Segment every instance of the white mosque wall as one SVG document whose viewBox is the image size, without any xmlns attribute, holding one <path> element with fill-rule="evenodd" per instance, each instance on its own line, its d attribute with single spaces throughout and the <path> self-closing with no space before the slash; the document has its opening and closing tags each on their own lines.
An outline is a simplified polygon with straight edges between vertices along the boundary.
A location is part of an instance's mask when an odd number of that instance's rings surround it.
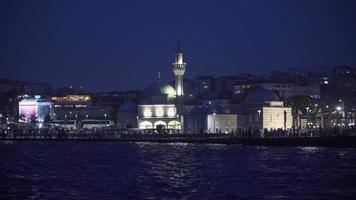
<svg viewBox="0 0 356 200">
<path fill-rule="evenodd" d="M 264 107 L 263 106 L 262 111 L 263 129 L 277 129 L 281 128 L 282 129 L 286 128 L 287 129 L 292 128 L 293 122 L 292 109 L 289 107 Z"/>
<path fill-rule="evenodd" d="M 214 114 L 210 114 L 208 115 L 207 116 L 207 128 L 208 132 L 216 132 L 229 133 L 236 130 L 237 126 L 237 115 L 235 114 L 220 114 L 212 115 Z"/>
</svg>

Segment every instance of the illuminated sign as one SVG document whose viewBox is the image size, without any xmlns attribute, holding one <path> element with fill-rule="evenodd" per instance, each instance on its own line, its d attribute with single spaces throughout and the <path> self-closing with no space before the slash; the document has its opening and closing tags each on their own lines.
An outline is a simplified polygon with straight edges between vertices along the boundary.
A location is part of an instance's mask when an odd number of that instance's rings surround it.
<svg viewBox="0 0 356 200">
<path fill-rule="evenodd" d="M 28 123 L 43 122 L 45 117 L 50 114 L 51 110 L 51 102 L 47 101 L 41 101 L 38 99 L 25 99 L 19 102 L 19 121 L 22 122 Z"/>
</svg>

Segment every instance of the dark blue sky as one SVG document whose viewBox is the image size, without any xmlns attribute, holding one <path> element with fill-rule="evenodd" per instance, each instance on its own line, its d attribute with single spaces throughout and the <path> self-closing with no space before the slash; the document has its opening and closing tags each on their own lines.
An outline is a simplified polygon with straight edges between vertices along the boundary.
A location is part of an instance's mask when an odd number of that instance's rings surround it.
<svg viewBox="0 0 356 200">
<path fill-rule="evenodd" d="M 240 1 L 194 0 L 182 1 L 156 0 L 130 1 L 78 1 L 18 1 L 0 1 L 0 77 L 4 77 L 29 81 L 44 81 L 52 83 L 54 86 L 83 85 L 90 90 L 117 90 L 142 88 L 155 79 L 156 74 L 159 70 L 164 80 L 174 79 L 171 68 L 177 36 L 181 38 L 187 64 L 186 78 L 201 75 L 230 75 L 244 72 L 255 73 L 264 73 L 289 67 L 307 68 L 319 65 L 331 66 L 356 63 L 356 0 L 320 0 Z"/>
</svg>

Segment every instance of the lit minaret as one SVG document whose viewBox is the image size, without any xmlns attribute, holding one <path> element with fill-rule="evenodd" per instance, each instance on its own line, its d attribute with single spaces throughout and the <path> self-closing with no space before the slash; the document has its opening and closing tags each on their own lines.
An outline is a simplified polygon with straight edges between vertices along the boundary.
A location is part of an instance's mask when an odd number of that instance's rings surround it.
<svg viewBox="0 0 356 200">
<path fill-rule="evenodd" d="M 175 89 L 178 97 L 184 95 L 183 88 L 183 76 L 185 72 L 185 69 L 186 63 L 184 63 L 183 58 L 183 53 L 180 47 L 180 41 L 178 37 L 177 43 L 177 47 L 175 57 L 175 63 L 173 63 L 173 70 L 175 77 Z"/>
</svg>

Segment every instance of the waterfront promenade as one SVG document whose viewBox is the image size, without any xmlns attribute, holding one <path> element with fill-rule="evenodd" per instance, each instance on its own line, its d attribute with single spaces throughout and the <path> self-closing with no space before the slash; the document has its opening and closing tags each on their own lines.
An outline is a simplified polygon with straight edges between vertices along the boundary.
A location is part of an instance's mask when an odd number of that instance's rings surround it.
<svg viewBox="0 0 356 200">
<path fill-rule="evenodd" d="M 289 131 L 285 130 L 261 131 L 242 130 L 230 133 L 201 133 L 193 134 L 171 133 L 164 131 L 153 130 L 144 132 L 134 131 L 129 132 L 125 130 L 113 129 L 98 129 L 70 130 L 54 128 L 52 129 L 24 129 L 17 128 L 13 129 L 0 129 L 0 140 L 7 141 L 96 141 L 129 142 L 144 142 L 167 143 L 181 142 L 182 143 L 203 143 L 226 144 L 254 145 L 265 146 L 315 146 L 338 147 L 356 147 L 356 133 L 351 129 L 337 129 L 331 130 Z"/>
</svg>

